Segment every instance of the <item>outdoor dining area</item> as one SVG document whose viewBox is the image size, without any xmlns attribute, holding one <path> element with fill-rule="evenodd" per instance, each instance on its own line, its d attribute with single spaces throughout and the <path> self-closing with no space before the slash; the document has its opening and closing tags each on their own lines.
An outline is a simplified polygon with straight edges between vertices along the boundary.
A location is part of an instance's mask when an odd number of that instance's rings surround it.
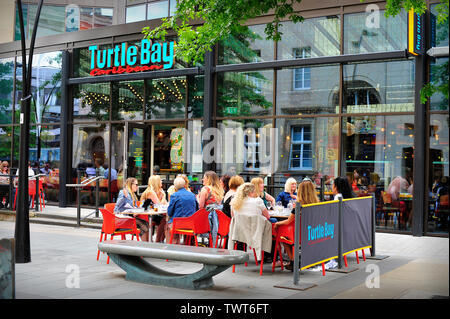
<svg viewBox="0 0 450 319">
<path fill-rule="evenodd" d="M 253 178 L 250 182 L 246 182 L 238 174 L 222 180 L 214 171 L 206 171 L 202 180 L 203 185 L 196 195 L 190 190 L 188 178 L 182 174 L 177 175 L 167 192 L 163 191 L 161 176 L 153 175 L 149 178 L 147 188 L 138 196 L 139 185 L 135 178 L 128 178 L 120 191 L 116 202 L 107 203 L 100 209 L 103 219 L 97 254 L 97 261 L 109 242 L 115 239 L 136 241 L 141 249 L 147 248 L 152 251 L 157 248 L 144 242 L 161 244 L 162 250 L 170 250 L 183 246 L 215 248 L 216 252 L 231 251 L 243 251 L 249 254 L 259 268 L 259 274 L 263 276 L 264 264 L 270 264 L 272 273 L 277 267 L 282 271 L 293 271 L 295 251 L 295 207 L 320 206 L 321 202 L 318 195 L 317 186 L 313 180 L 307 177 L 298 182 L 295 178 L 287 178 L 283 191 L 275 197 L 266 192 L 262 178 Z M 333 180 L 330 203 L 336 203 L 340 200 L 356 198 L 346 177 L 338 177 Z M 336 258 L 329 258 L 305 267 L 319 271 L 325 276 L 325 270 L 337 268 Z M 364 248 L 350 251 L 355 253 L 359 264 L 358 250 L 360 250 L 365 261 Z M 144 250 L 138 250 L 140 255 L 144 255 Z M 349 266 L 344 255 L 345 267 Z M 106 263 L 110 262 L 109 252 Z M 236 271 L 235 264 L 232 271 Z"/>
</svg>

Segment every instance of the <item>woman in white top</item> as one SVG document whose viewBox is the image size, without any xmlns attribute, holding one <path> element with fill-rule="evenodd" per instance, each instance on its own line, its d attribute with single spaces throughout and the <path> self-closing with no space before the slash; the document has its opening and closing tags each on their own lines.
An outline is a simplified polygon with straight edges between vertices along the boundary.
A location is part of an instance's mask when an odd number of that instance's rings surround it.
<svg viewBox="0 0 450 319">
<path fill-rule="evenodd" d="M 271 218 L 267 209 L 262 199 L 256 195 L 255 186 L 251 183 L 247 182 L 238 187 L 235 195 L 230 204 L 231 208 L 231 215 L 238 214 L 257 215 L 261 215 L 265 217 L 272 222 L 276 222 L 276 218 Z"/>
</svg>

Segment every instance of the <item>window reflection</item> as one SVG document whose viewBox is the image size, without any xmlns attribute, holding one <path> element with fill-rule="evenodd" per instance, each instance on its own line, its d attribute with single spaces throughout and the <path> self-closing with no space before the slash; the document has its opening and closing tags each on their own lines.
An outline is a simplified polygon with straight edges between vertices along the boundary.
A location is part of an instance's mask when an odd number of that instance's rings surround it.
<svg viewBox="0 0 450 319">
<path fill-rule="evenodd" d="M 103 175 L 105 168 L 102 166 L 109 161 L 109 146 L 110 140 L 108 124 L 75 124 L 73 127 L 73 141 L 72 145 L 73 149 L 72 166 L 72 182 L 77 183 L 78 173 L 82 181 L 92 176 Z M 80 200 L 82 205 L 95 206 L 95 182 L 82 189 Z M 108 202 L 108 181 L 104 180 L 99 182 L 100 192 L 99 201 L 102 206 Z M 70 198 L 72 204 L 76 203 L 76 190 L 70 187 Z"/>
<path fill-rule="evenodd" d="M 340 19 L 336 16 L 330 16 L 318 18 L 307 19 L 301 23 L 283 22 L 280 30 L 283 34 L 282 39 L 278 44 L 278 59 L 283 60 L 309 57 L 328 56 L 339 55 L 340 51 Z M 308 48 L 308 53 L 306 57 L 304 54 L 298 54 L 298 48 Z"/>
<path fill-rule="evenodd" d="M 186 108 L 186 90 L 187 82 L 186 77 L 175 77 L 173 78 L 148 80 L 146 85 L 147 103 L 145 109 L 147 119 L 174 118 L 185 118 Z"/>
<path fill-rule="evenodd" d="M 73 113 L 73 117 L 74 121 L 92 120 L 103 121 L 109 119 L 110 99 L 110 83 L 100 83 L 98 84 L 82 84 L 74 86 Z"/>
<path fill-rule="evenodd" d="M 366 63 L 344 65 L 344 100 L 343 111 L 349 113 L 395 112 L 414 112 L 414 61 L 392 61 L 394 62 Z"/>
<path fill-rule="evenodd" d="M 377 52 L 403 50 L 407 49 L 407 14 L 403 9 L 397 16 L 385 18 L 384 11 L 374 11 L 344 15 L 344 54 L 353 54 Z"/>
<path fill-rule="evenodd" d="M 256 25 L 252 26 L 242 26 L 239 33 L 229 36 L 224 40 L 220 42 L 219 49 L 219 59 L 218 64 L 231 64 L 242 63 L 257 62 L 270 61 L 274 60 L 274 43 L 270 40 L 266 40 L 266 36 L 264 32 L 265 25 Z"/>
<path fill-rule="evenodd" d="M 311 67 L 284 69 L 277 72 L 277 115 L 297 115 L 310 114 L 335 113 L 339 111 L 339 65 L 331 66 Z"/>
<path fill-rule="evenodd" d="M 160 18 L 167 17 L 168 15 L 169 9 L 169 5 L 168 1 L 157 1 L 159 2 L 154 2 L 147 4 L 147 20 L 157 19 Z"/>
<path fill-rule="evenodd" d="M 12 113 L 13 109 L 12 100 L 13 96 L 14 76 L 14 58 L 9 58 L 5 59 L 0 59 L 0 115 L 0 124 L 12 124 Z"/>
<path fill-rule="evenodd" d="M 229 72 L 218 74 L 218 116 L 250 116 L 271 115 L 273 112 L 273 105 L 272 101 L 273 97 L 272 87 L 273 71 L 268 69 L 268 71 L 246 72 Z"/>
<path fill-rule="evenodd" d="M 113 90 L 112 95 L 113 99 L 112 108 L 112 120 L 139 120 L 143 118 L 144 90 L 144 81 L 142 80 L 140 81 L 122 81 L 117 83 L 113 83 Z"/>
<path fill-rule="evenodd" d="M 142 21 L 146 19 L 146 6 L 145 4 L 143 5 L 131 6 L 126 8 L 126 23 L 130 23 L 140 21 Z"/>
<path fill-rule="evenodd" d="M 272 119 L 255 119 L 253 120 L 225 120 L 218 123 L 218 128 L 222 137 L 220 164 L 218 170 L 222 172 L 222 175 L 227 174 L 231 176 L 232 174 L 251 175 L 266 174 L 270 173 L 272 169 L 271 165 L 272 163 L 271 137 Z"/>
</svg>

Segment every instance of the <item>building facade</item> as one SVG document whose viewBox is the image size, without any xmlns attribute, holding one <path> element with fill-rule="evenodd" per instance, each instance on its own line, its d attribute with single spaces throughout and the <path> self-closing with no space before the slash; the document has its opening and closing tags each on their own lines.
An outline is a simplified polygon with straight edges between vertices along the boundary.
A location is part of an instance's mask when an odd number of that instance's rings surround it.
<svg viewBox="0 0 450 319">
<path fill-rule="evenodd" d="M 275 196 L 283 190 L 286 178 L 313 177 L 324 200 L 330 199 L 331 183 L 336 176 L 347 176 L 357 194 L 375 196 L 377 230 L 424 235 L 448 236 L 449 119 L 448 96 L 438 91 L 423 105 L 420 99 L 420 90 L 427 81 L 448 85 L 448 57 L 408 54 L 408 13 L 402 12 L 395 17 L 384 17 L 384 1 L 351 1 L 317 2 L 304 0 L 298 8 L 306 20 L 298 25 L 285 20 L 282 24 L 283 40 L 276 42 L 265 40 L 264 27 L 271 17 L 265 16 L 248 22 L 241 34 L 234 35 L 217 44 L 200 65 L 193 65 L 171 56 L 171 43 L 177 39 L 173 36 L 163 43 L 142 42 L 141 28 L 156 26 L 176 9 L 176 1 L 96 1 L 94 5 L 81 1 L 45 1 L 38 28 L 32 78 L 33 91 L 29 159 L 40 169 L 48 163 L 52 170 L 45 178 L 45 192 L 48 202 L 61 206 L 76 205 L 76 191 L 65 185 L 87 177 L 93 171 L 106 177 L 100 184 L 100 203 L 113 202 L 126 177 L 137 177 L 141 185 L 146 185 L 148 177 L 158 168 L 168 185 L 177 173 L 185 173 L 195 186 L 206 169 L 213 169 L 220 175 L 237 173 L 248 179 L 259 175 L 264 178 L 268 192 Z M 14 170 L 18 165 L 22 63 L 17 8 L 9 4 L 11 33 L 0 45 L 0 160 L 9 162 Z M 443 26 L 431 23 L 437 7 L 432 0 L 425 17 L 428 46 L 448 48 L 448 22 Z M 27 39 L 33 26 L 37 3 L 24 1 Z M 94 205 L 93 187 L 85 187 L 80 198 L 82 205 Z"/>
</svg>

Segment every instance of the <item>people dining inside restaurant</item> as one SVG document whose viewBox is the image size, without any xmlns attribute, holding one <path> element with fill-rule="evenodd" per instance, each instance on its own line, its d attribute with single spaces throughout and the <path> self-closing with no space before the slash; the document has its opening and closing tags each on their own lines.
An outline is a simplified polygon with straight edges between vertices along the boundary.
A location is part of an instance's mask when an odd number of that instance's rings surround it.
<svg viewBox="0 0 450 319">
<path fill-rule="evenodd" d="M 296 190 L 297 188 L 297 181 L 293 178 L 291 177 L 286 180 L 285 184 L 284 191 L 279 194 L 276 199 L 276 203 L 281 202 L 282 206 L 286 208 L 291 201 L 292 200 L 296 200 L 297 196 Z"/>
<path fill-rule="evenodd" d="M 309 178 L 305 178 L 298 186 L 297 194 L 297 198 L 296 202 L 300 203 L 302 205 L 317 203 L 319 202 L 314 184 Z M 286 244 L 288 243 L 283 243 L 286 252 L 289 258 L 289 263 L 283 266 L 287 269 L 293 271 L 293 262 L 294 258 L 292 249 L 292 245 Z M 291 213 L 287 219 L 279 221 L 274 224 L 275 231 L 279 226 L 291 224 L 295 219 L 295 209 L 292 209 Z"/>
<path fill-rule="evenodd" d="M 142 203 L 142 207 L 146 210 L 149 206 L 162 205 L 166 205 L 167 203 L 165 193 L 162 187 L 162 181 L 160 175 L 151 175 L 148 180 L 148 185 L 144 192 L 141 195 L 140 199 Z M 163 216 L 156 215 L 152 218 L 152 222 L 157 226 L 156 237 L 155 241 L 160 242 L 164 241 L 165 235 L 165 227 L 166 221 Z"/>
<path fill-rule="evenodd" d="M 194 214 L 199 208 L 198 203 L 194 194 L 186 189 L 186 183 L 185 179 L 181 177 L 177 177 L 174 181 L 174 185 L 175 191 L 171 196 L 170 202 L 167 210 L 167 214 L 168 218 L 166 230 L 166 238 L 170 238 L 170 235 L 172 227 L 172 221 L 174 217 L 188 217 Z M 174 243 L 179 243 L 179 237 L 174 237 Z"/>
<path fill-rule="evenodd" d="M 273 197 L 264 190 L 264 181 L 261 177 L 256 177 L 251 180 L 251 183 L 255 185 L 255 188 L 256 196 L 261 198 L 268 209 L 275 206 L 275 201 L 274 197 Z"/>
<path fill-rule="evenodd" d="M 230 178 L 229 183 L 229 190 L 225 195 L 223 199 L 223 205 L 222 212 L 226 214 L 227 216 L 231 218 L 231 207 L 230 205 L 231 201 L 236 193 L 238 187 L 244 183 L 244 181 L 242 177 L 238 175 L 235 175 Z"/>
<path fill-rule="evenodd" d="M 119 191 L 118 199 L 115 205 L 114 212 L 115 214 L 119 214 L 123 212 L 128 209 L 139 208 L 138 199 L 136 193 L 138 189 L 138 182 L 136 178 L 131 177 L 126 180 L 123 189 Z M 143 241 L 148 241 L 149 237 L 149 225 L 147 221 L 136 216 L 136 224 L 140 232 L 140 236 Z"/>
</svg>

